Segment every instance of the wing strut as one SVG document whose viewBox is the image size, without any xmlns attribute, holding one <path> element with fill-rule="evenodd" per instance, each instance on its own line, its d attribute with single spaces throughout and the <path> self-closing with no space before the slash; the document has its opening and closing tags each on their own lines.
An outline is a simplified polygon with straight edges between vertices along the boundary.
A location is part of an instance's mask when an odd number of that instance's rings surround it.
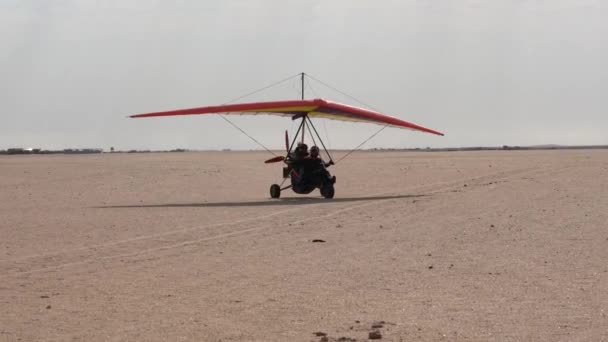
<svg viewBox="0 0 608 342">
<path fill-rule="evenodd" d="M 317 136 L 322 146 L 329 158 L 329 162 L 333 162 L 333 159 L 330 154 L 314 125 L 313 124 L 311 120 L 307 115 L 305 118 L 306 120 L 307 118 L 309 125 L 310 123 L 310 127 L 312 127 L 314 132 Z M 313 143 L 314 141 L 314 136 L 313 138 Z"/>
<path fill-rule="evenodd" d="M 304 142 L 304 130 L 306 126 L 309 126 L 309 131 L 314 144 L 317 145 L 314 137 L 313 132 L 317 137 L 329 159 L 329 162 L 334 163 L 332 158 L 321 137 L 315 127 L 310 118 L 307 114 L 303 114 L 302 120 L 290 145 L 288 149 L 286 158 L 289 156 L 295 144 L 299 137 L 300 131 L 302 131 L 302 142 Z M 311 126 L 312 130 L 310 130 Z"/>
</svg>

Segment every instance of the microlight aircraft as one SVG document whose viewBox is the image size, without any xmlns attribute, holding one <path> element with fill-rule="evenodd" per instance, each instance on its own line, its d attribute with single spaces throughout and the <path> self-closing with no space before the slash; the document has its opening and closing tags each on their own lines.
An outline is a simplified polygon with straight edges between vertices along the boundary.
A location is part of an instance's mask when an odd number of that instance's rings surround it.
<svg viewBox="0 0 608 342">
<path fill-rule="evenodd" d="M 270 197 L 279 198 L 282 191 L 290 188 L 297 194 L 308 194 L 316 189 L 320 189 L 321 195 L 328 199 L 334 197 L 336 177 L 330 175 L 326 168 L 334 164 L 333 160 L 311 119 L 318 118 L 354 122 L 377 124 L 384 126 L 419 131 L 443 136 L 443 133 L 408 122 L 395 117 L 370 110 L 330 101 L 323 99 L 304 99 L 304 78 L 306 74 L 301 73 L 302 95 L 300 100 L 291 100 L 229 104 L 175 110 L 132 115 L 131 118 L 141 118 L 173 116 L 211 114 L 228 115 L 270 115 L 286 117 L 296 120 L 301 120 L 294 138 L 290 140 L 286 130 L 285 135 L 286 155 L 267 159 L 265 163 L 283 162 L 283 183 L 279 184 L 272 184 L 270 188 Z M 310 155 L 304 142 L 306 128 L 316 145 L 315 135 L 330 160 L 325 162 Z M 281 187 L 288 178 L 291 184 Z"/>
</svg>

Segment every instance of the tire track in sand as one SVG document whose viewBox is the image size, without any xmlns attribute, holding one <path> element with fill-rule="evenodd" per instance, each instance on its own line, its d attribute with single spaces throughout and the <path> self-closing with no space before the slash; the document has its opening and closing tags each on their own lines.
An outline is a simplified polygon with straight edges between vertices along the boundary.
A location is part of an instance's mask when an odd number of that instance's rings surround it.
<svg viewBox="0 0 608 342">
<path fill-rule="evenodd" d="M 168 250 L 260 231 L 281 226 L 276 224 L 268 224 L 267 220 L 283 214 L 288 214 L 292 212 L 301 212 L 301 206 L 291 209 L 276 211 L 269 214 L 234 221 L 187 228 L 144 236 L 136 237 L 93 246 L 88 246 L 75 249 L 47 254 L 30 256 L 10 261 L 4 265 L 0 264 L 0 271 L 6 274 L 23 275 L 55 270 L 102 261 L 132 257 L 154 252 Z M 537 167 L 501 171 L 474 177 L 467 177 L 456 180 L 445 181 L 405 188 L 401 191 L 415 191 L 414 196 L 426 193 L 437 194 L 449 190 L 454 187 L 461 189 L 463 182 L 472 183 L 490 180 L 502 180 L 519 175 L 531 173 L 558 172 L 554 169 L 548 170 Z M 295 219 L 289 223 L 296 224 L 325 219 L 350 211 L 369 206 L 399 199 L 404 197 L 390 197 L 386 195 L 398 193 L 394 190 L 374 194 L 368 199 L 355 204 L 345 205 L 336 209 L 334 204 L 323 201 L 313 204 L 307 204 L 307 208 L 314 207 L 329 208 L 331 212 L 301 219 Z M 255 226 L 248 228 L 197 237 L 195 234 L 206 228 L 223 228 L 238 225 L 250 222 L 256 222 Z M 181 239 L 161 240 L 167 237 L 180 234 L 184 235 Z M 133 245 L 141 242 L 142 246 L 133 251 Z M 387 198 L 373 199 L 380 196 L 387 196 Z"/>
</svg>

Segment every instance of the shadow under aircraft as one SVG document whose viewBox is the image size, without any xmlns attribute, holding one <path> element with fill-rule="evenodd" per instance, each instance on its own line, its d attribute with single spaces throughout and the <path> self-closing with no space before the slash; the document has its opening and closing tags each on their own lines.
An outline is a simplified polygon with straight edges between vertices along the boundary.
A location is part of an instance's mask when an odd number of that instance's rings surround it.
<svg viewBox="0 0 608 342">
<path fill-rule="evenodd" d="M 321 203 L 329 204 L 330 203 L 341 203 L 365 201 L 398 199 L 415 198 L 427 196 L 423 194 L 414 195 L 410 194 L 408 195 L 394 195 L 372 196 L 357 197 L 339 198 L 335 198 L 328 202 L 328 201 L 322 198 L 298 197 L 274 199 L 270 199 L 261 201 L 247 201 L 225 202 L 182 203 L 147 204 L 121 205 L 101 206 L 96 208 L 112 209 L 125 208 L 169 208 L 192 207 L 245 207 L 268 206 L 297 205 L 305 205 Z"/>
</svg>

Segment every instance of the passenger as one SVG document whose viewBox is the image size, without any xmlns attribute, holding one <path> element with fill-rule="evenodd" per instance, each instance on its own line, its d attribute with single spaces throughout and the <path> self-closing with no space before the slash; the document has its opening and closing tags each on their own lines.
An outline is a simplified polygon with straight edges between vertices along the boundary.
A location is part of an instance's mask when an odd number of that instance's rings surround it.
<svg viewBox="0 0 608 342">
<path fill-rule="evenodd" d="M 312 159 L 316 159 L 319 158 L 319 152 L 320 152 L 318 147 L 316 146 L 312 146 L 310 149 L 310 156 Z"/>
<path fill-rule="evenodd" d="M 310 149 L 310 155 L 307 159 L 304 166 L 304 171 L 307 176 L 317 180 L 317 182 L 323 182 L 322 178 L 324 178 L 332 183 L 335 183 L 335 177 L 332 177 L 326 168 L 334 164 L 331 160 L 328 162 L 324 162 L 319 155 L 319 148 L 316 146 L 312 146 Z"/>
<path fill-rule="evenodd" d="M 321 165 L 322 163 L 324 167 L 329 167 L 327 166 L 333 165 L 333 161 L 325 162 L 321 159 L 319 155 L 320 151 L 318 147 L 316 146 L 312 146 L 310 149 L 310 158 L 314 160 L 318 160 Z"/>
</svg>

